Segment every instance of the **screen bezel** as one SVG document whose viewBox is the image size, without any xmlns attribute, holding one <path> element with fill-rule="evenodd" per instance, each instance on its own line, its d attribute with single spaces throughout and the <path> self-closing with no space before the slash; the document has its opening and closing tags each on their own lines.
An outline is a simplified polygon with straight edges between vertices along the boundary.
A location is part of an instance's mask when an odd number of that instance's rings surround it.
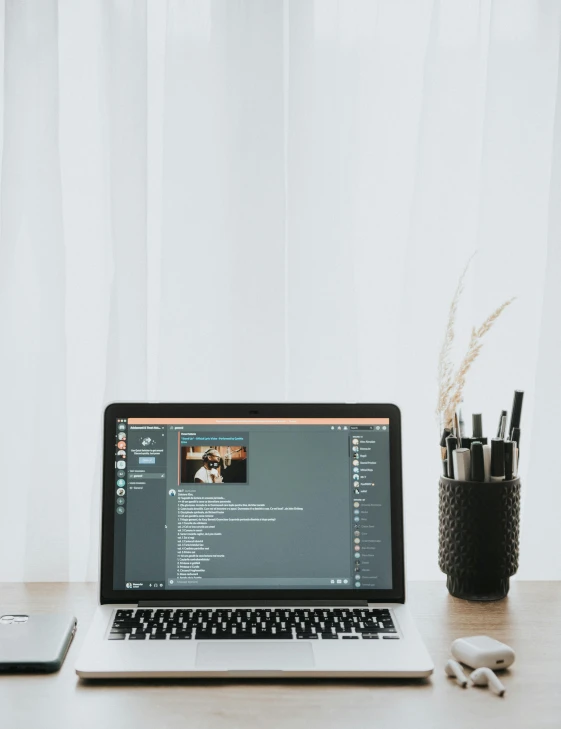
<svg viewBox="0 0 561 729">
<path fill-rule="evenodd" d="M 255 602 L 277 600 L 294 602 L 316 600 L 386 602 L 405 602 L 401 438 L 401 417 L 399 408 L 392 404 L 221 404 L 112 403 L 106 407 L 104 415 L 103 473 L 100 592 L 100 603 L 137 603 L 141 601 L 161 601 L 178 602 L 226 600 Z M 285 589 L 163 590 L 113 590 L 114 543 L 115 433 L 116 419 L 132 417 L 222 417 L 241 418 L 256 417 L 345 418 L 384 417 L 390 420 L 390 472 L 392 551 L 392 590 L 348 589 Z"/>
</svg>

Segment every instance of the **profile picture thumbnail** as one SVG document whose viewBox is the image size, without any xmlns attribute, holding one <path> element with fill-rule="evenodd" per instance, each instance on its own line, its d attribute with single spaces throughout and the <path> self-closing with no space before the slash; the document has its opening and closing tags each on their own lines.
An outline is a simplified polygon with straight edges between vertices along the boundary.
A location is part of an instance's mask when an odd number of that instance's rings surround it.
<svg viewBox="0 0 561 729">
<path fill-rule="evenodd" d="M 180 475 L 182 483 L 192 483 L 211 484 L 215 483 L 236 484 L 247 484 L 247 447 L 221 446 L 210 445 L 204 446 L 181 446 L 181 464 Z"/>
</svg>

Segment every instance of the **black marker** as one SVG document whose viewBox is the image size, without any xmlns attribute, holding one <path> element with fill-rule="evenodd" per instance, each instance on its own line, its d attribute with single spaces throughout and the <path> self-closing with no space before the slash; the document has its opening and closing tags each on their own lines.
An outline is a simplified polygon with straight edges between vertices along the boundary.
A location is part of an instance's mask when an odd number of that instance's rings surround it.
<svg viewBox="0 0 561 729">
<path fill-rule="evenodd" d="M 480 413 L 472 414 L 472 438 L 473 442 L 478 441 L 483 445 L 487 445 L 487 438 L 483 436 L 482 421 L 482 416 Z"/>
<path fill-rule="evenodd" d="M 470 467 L 470 481 L 485 482 L 484 465 L 483 447 L 482 442 L 476 441 L 471 444 L 470 454 L 471 452 Z"/>
<path fill-rule="evenodd" d="M 449 428 L 444 428 L 441 438 L 440 445 L 442 448 L 446 448 L 446 439 L 450 434 L 451 436 L 451 429 Z"/>
<path fill-rule="evenodd" d="M 451 435 L 446 438 L 448 475 L 449 478 L 454 479 L 453 456 L 453 452 L 458 446 L 458 437 Z"/>
<path fill-rule="evenodd" d="M 447 458 L 446 458 L 442 460 L 442 474 L 444 477 L 448 477 L 448 470 L 447 466 L 448 462 Z"/>
<path fill-rule="evenodd" d="M 505 459 L 504 455 L 505 449 L 505 441 L 501 438 L 495 438 L 491 440 L 491 471 L 490 478 L 491 482 L 503 481 L 505 474 Z"/>
<path fill-rule="evenodd" d="M 460 438 L 464 438 L 465 428 L 465 423 L 463 417 L 463 413 L 461 408 L 462 407 L 458 408 L 458 424 L 459 432 L 458 434 Z"/>
<path fill-rule="evenodd" d="M 506 409 L 501 411 L 501 416 L 499 420 L 499 423 L 497 431 L 497 438 L 501 438 L 505 436 L 501 436 L 501 432 L 503 425 L 503 418 L 507 417 L 507 413 Z"/>
<path fill-rule="evenodd" d="M 505 476 L 505 480 L 509 480 L 513 479 L 514 473 L 514 453 L 516 445 L 514 441 L 506 441 L 504 444 L 504 454 Z"/>
<path fill-rule="evenodd" d="M 505 438 L 507 417 L 505 414 L 502 418 L 502 420 L 500 432 L 500 436 L 503 440 Z"/>
<path fill-rule="evenodd" d="M 512 439 L 512 429 L 520 429 L 520 424 L 522 408 L 524 393 L 523 391 L 515 391 L 514 396 L 512 408 L 511 417 L 509 428 L 509 434 Z"/>
</svg>

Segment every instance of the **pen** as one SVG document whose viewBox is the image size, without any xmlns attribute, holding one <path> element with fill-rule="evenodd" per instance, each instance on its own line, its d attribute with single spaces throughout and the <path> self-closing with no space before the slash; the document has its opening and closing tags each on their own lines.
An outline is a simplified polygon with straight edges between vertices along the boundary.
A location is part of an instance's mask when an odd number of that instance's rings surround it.
<svg viewBox="0 0 561 729">
<path fill-rule="evenodd" d="M 501 438 L 501 430 L 503 422 L 503 418 L 507 416 L 507 412 L 506 410 L 502 410 L 497 431 L 497 438 Z"/>
<path fill-rule="evenodd" d="M 520 424 L 524 392 L 516 390 L 514 393 L 513 405 L 512 406 L 511 418 L 509 428 L 509 433 L 512 438 L 512 433 L 513 429 L 520 429 Z"/>
<path fill-rule="evenodd" d="M 485 444 L 483 446 L 484 470 L 484 478 L 485 482 L 489 482 L 491 473 L 491 445 Z"/>
<path fill-rule="evenodd" d="M 448 468 L 447 466 L 448 462 L 447 458 L 444 458 L 442 461 L 442 473 L 444 477 L 448 477 Z"/>
<path fill-rule="evenodd" d="M 470 481 L 470 451 L 466 448 L 458 448 L 453 451 L 453 456 L 455 480 L 462 481 Z"/>
<path fill-rule="evenodd" d="M 500 434 L 499 438 L 504 439 L 506 430 L 506 424 L 507 416 L 503 415 L 501 420 L 502 420 L 500 428 Z"/>
<path fill-rule="evenodd" d="M 460 432 L 460 428 L 458 415 L 457 411 L 454 415 L 454 423 L 455 425 L 454 430 L 454 434 L 458 439 L 461 437 Z"/>
<path fill-rule="evenodd" d="M 459 407 L 458 410 L 458 416 L 459 430 L 458 437 L 463 438 L 465 431 L 465 425 L 463 417 L 463 415 L 461 407 Z"/>
<path fill-rule="evenodd" d="M 440 442 L 441 451 L 441 455 L 443 460 L 446 459 L 446 439 L 450 434 L 451 436 L 451 429 L 449 428 L 444 428 L 442 434 Z"/>
<path fill-rule="evenodd" d="M 479 412 L 472 415 L 472 442 L 478 441 L 483 445 L 487 445 L 487 438 L 483 436 L 482 420 L 482 416 Z"/>
<path fill-rule="evenodd" d="M 456 436 L 451 435 L 446 438 L 447 456 L 448 477 L 454 480 L 454 472 L 453 451 L 457 448 L 458 444 L 458 440 Z"/>
<path fill-rule="evenodd" d="M 476 441 L 471 444 L 470 455 L 470 481 L 485 482 L 485 477 L 483 447 L 482 442 Z"/>
<path fill-rule="evenodd" d="M 504 480 L 505 472 L 505 441 L 500 438 L 495 438 L 491 440 L 491 471 L 490 480 L 493 482 Z"/>
<path fill-rule="evenodd" d="M 505 480 L 511 480 L 514 476 L 514 464 L 515 450 L 516 446 L 514 441 L 505 441 L 504 446 L 504 460 Z"/>
<path fill-rule="evenodd" d="M 440 446 L 445 448 L 446 446 L 446 439 L 449 435 L 453 434 L 452 433 L 450 428 L 444 428 L 443 431 L 440 442 Z"/>
<path fill-rule="evenodd" d="M 516 444 L 517 454 L 519 457 L 520 442 L 520 438 L 521 432 L 519 427 L 516 427 L 512 429 L 511 438 L 511 440 L 515 442 Z"/>
</svg>

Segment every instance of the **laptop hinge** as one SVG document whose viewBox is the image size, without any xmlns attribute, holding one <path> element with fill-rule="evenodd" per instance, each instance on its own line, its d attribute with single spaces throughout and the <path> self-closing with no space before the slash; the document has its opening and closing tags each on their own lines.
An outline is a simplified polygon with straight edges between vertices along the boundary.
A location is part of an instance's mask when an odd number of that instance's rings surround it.
<svg viewBox="0 0 561 729">
<path fill-rule="evenodd" d="M 368 607 L 368 600 L 340 600 L 300 600 L 296 599 L 290 600 L 213 600 L 207 599 L 205 600 L 145 600 L 137 602 L 139 608 L 149 607 L 160 608 L 193 607 L 269 607 L 285 606 L 342 607 Z"/>
</svg>

